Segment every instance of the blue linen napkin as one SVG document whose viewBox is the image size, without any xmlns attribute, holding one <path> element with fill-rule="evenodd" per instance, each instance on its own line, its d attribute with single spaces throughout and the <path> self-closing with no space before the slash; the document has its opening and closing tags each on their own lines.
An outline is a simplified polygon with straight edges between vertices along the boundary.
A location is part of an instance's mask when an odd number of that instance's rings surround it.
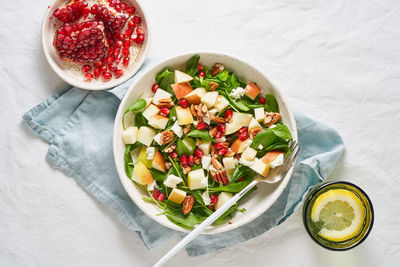
<svg viewBox="0 0 400 267">
<path fill-rule="evenodd" d="M 136 79 L 152 64 L 147 60 L 139 72 L 131 80 L 109 91 L 87 91 L 72 87 L 68 87 L 56 93 L 26 113 L 23 118 L 28 127 L 35 133 L 47 141 L 50 145 L 46 158 L 54 166 L 73 178 L 94 197 L 117 212 L 122 223 L 139 234 L 146 246 L 151 249 L 176 234 L 183 236 L 183 234 L 160 225 L 144 214 L 132 201 L 122 187 L 114 165 L 112 150 L 112 132 L 114 120 L 120 101 L 130 84 Z M 234 230 L 224 233 L 214 235 L 200 236 L 185 247 L 190 257 L 208 253 L 243 242 L 255 237 L 284 222 L 302 202 L 308 190 L 316 184 L 322 181 L 328 176 L 344 149 L 343 141 L 335 130 L 323 124 L 309 118 L 298 112 L 294 112 L 298 128 L 299 144 L 302 148 L 297 160 L 296 168 L 287 187 L 277 201 L 263 214 L 251 222 Z"/>
</svg>

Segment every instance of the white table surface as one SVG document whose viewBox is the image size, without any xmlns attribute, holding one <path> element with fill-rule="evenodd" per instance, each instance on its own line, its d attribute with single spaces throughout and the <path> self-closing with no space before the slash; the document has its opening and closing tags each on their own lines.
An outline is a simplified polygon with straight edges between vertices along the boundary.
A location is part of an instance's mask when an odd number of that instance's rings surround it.
<svg viewBox="0 0 400 267">
<path fill-rule="evenodd" d="M 400 196 L 400 137 L 400 1 L 341 0 L 333 1 L 300 0 L 292 1 L 240 0 L 167 1 L 147 0 L 142 1 L 153 27 L 153 37 L 149 57 L 168 57 L 182 52 L 212 50 L 223 51 L 245 59 L 262 69 L 282 91 L 292 105 L 307 114 L 336 128 L 344 138 L 347 150 L 329 179 L 351 181 L 361 186 L 370 196 L 375 207 L 375 227 L 366 242 L 352 250 L 344 252 L 332 252 L 319 247 L 307 236 L 302 224 L 300 210 L 280 226 L 250 241 L 207 255 L 190 259 L 183 250 L 169 262 L 169 266 L 243 266 L 398 266 L 400 258 Z M 40 38 L 42 17 L 48 5 L 46 0 L 16 0 L 3 2 L 0 14 L 0 54 L 1 104 L 0 121 L 0 266 L 148 266 L 165 253 L 178 239 L 171 240 L 153 251 L 147 250 L 137 235 L 120 224 L 116 215 L 93 198 L 78 186 L 73 179 L 52 168 L 44 158 L 49 145 L 28 131 L 21 119 L 23 113 L 65 85 L 63 81 L 51 70 L 43 55 Z"/>
</svg>

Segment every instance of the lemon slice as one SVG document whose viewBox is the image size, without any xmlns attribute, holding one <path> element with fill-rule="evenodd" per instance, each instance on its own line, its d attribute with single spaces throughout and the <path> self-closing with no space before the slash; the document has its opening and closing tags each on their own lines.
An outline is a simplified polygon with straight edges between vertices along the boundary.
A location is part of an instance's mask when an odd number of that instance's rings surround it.
<svg viewBox="0 0 400 267">
<path fill-rule="evenodd" d="M 364 212 L 364 207 L 358 197 L 350 191 L 345 189 L 332 189 L 318 196 L 312 208 L 311 215 L 312 220 L 316 223 L 319 222 L 323 225 L 320 230 L 319 235 L 326 239 L 336 242 L 344 241 L 352 238 L 360 232 L 363 224 L 365 215 Z"/>
</svg>

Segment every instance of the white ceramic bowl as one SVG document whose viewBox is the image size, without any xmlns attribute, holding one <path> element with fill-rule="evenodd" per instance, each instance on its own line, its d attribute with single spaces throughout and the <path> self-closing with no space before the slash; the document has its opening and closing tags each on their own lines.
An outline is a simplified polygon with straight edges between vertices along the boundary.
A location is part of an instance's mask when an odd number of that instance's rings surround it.
<svg viewBox="0 0 400 267">
<path fill-rule="evenodd" d="M 42 25 L 42 44 L 45 56 L 49 64 L 59 77 L 69 84 L 79 88 L 90 90 L 100 90 L 109 89 L 121 84 L 129 79 L 137 72 L 144 61 L 147 54 L 151 38 L 151 32 L 149 24 L 143 9 L 136 0 L 123 0 L 128 4 L 136 8 L 136 13 L 142 18 L 142 27 L 145 32 L 145 39 L 140 52 L 133 64 L 131 63 L 129 67 L 124 70 L 124 75 L 118 79 L 114 79 L 114 78 L 107 82 L 102 82 L 100 78 L 91 82 L 85 82 L 83 79 L 83 75 L 77 75 L 77 72 L 67 67 L 65 63 L 61 61 L 53 45 L 53 40 L 55 32 L 51 17 L 55 9 L 69 2 L 65 0 L 56 0 L 50 5 L 45 14 Z"/>
<path fill-rule="evenodd" d="M 188 231 L 172 223 L 164 216 L 155 216 L 161 212 L 155 204 L 144 202 L 142 199 L 146 194 L 139 188 L 126 176 L 124 168 L 124 153 L 125 147 L 120 135 L 123 130 L 121 121 L 123 113 L 130 104 L 135 101 L 141 93 L 145 98 L 153 95 L 151 88 L 155 81 L 155 75 L 168 66 L 169 67 L 183 70 L 186 62 L 194 53 L 177 56 L 162 62 L 153 67 L 147 71 L 133 84 L 127 92 L 120 105 L 115 120 L 113 135 L 113 148 L 115 164 L 121 181 L 127 193 L 139 208 L 146 214 L 155 221 L 169 228 L 184 232 Z M 215 63 L 222 63 L 229 69 L 235 72 L 236 75 L 247 82 L 254 81 L 263 89 L 263 93 L 273 93 L 278 101 L 283 121 L 289 128 L 295 140 L 297 140 L 297 130 L 295 120 L 292 113 L 282 97 L 281 93 L 270 83 L 264 74 L 249 64 L 243 61 L 231 56 L 218 53 L 197 53 L 201 55 L 200 62 L 205 65 L 211 66 Z M 271 185 L 262 183 L 258 185 L 258 189 L 251 194 L 239 207 L 248 210 L 243 213 L 237 212 L 231 220 L 232 224 L 225 224 L 217 226 L 211 226 L 204 234 L 213 234 L 220 233 L 234 229 L 251 221 L 266 211 L 278 198 L 284 190 L 290 180 L 294 167 L 292 167 L 286 177 L 278 183 Z"/>
</svg>

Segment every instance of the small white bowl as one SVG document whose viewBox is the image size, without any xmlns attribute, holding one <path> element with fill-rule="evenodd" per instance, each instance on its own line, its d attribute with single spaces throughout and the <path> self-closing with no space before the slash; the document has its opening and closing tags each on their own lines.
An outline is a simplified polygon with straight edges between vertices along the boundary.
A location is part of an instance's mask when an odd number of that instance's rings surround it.
<svg viewBox="0 0 400 267">
<path fill-rule="evenodd" d="M 142 19 L 141 26 L 145 32 L 145 39 L 140 52 L 134 63 L 131 63 L 129 67 L 124 69 L 124 75 L 118 79 L 113 78 L 107 82 L 102 82 L 100 77 L 98 80 L 93 79 L 91 82 L 85 82 L 82 75 L 78 75 L 76 70 L 72 70 L 62 61 L 60 59 L 53 45 L 53 39 L 55 34 L 55 30 L 53 24 L 53 18 L 51 18 L 55 9 L 69 2 L 65 0 L 56 0 L 50 5 L 45 14 L 42 25 L 42 44 L 45 56 L 50 66 L 59 76 L 62 79 L 69 84 L 79 88 L 90 90 L 103 90 L 112 88 L 130 79 L 139 69 L 143 63 L 147 54 L 151 38 L 151 33 L 150 26 L 143 9 L 136 0 L 124 0 L 124 2 L 136 8 L 136 12 Z"/>
<path fill-rule="evenodd" d="M 121 138 L 122 126 L 122 116 L 127 107 L 141 95 L 148 97 L 152 95 L 151 88 L 155 81 L 155 75 L 166 67 L 177 68 L 182 70 L 186 61 L 195 53 L 178 56 L 168 59 L 158 64 L 150 69 L 145 73 L 133 84 L 127 92 L 120 105 L 116 116 L 113 133 L 113 149 L 115 164 L 121 181 L 127 193 L 138 207 L 147 215 L 155 221 L 169 228 L 179 231 L 186 232 L 189 231 L 178 226 L 171 222 L 163 215 L 155 216 L 162 211 L 154 204 L 143 201 L 142 197 L 147 195 L 126 176 L 124 168 L 124 156 L 125 146 Z M 289 128 L 295 140 L 297 140 L 297 132 L 296 123 L 293 115 L 283 98 L 279 90 L 272 85 L 263 73 L 244 61 L 231 56 L 219 53 L 197 53 L 201 56 L 200 61 L 203 65 L 211 66 L 215 63 L 222 63 L 227 69 L 231 70 L 239 77 L 247 82 L 254 81 L 263 89 L 263 93 L 272 93 L 276 98 L 279 105 L 282 116 L 282 120 Z M 277 183 L 272 185 L 260 183 L 257 189 L 238 207 L 247 209 L 244 213 L 237 212 L 231 220 L 231 224 L 226 223 L 222 225 L 209 227 L 204 233 L 207 234 L 216 234 L 232 230 L 251 221 L 266 211 L 279 197 L 286 187 L 291 177 L 294 167 L 292 167 L 284 179 Z"/>
</svg>

